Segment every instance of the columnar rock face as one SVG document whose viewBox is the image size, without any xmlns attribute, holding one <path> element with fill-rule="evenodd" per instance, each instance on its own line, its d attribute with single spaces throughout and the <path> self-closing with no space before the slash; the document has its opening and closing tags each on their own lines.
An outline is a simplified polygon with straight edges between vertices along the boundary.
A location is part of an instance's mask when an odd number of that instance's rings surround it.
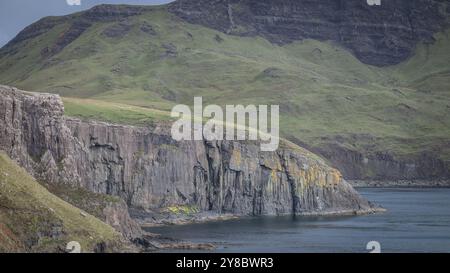
<svg viewBox="0 0 450 273">
<path fill-rule="evenodd" d="M 285 143 L 275 152 L 261 152 L 257 142 L 215 141 L 211 142 L 195 141 L 175 141 L 170 137 L 168 125 L 159 125 L 152 128 L 143 128 L 95 122 L 87 122 L 64 117 L 63 103 L 57 95 L 27 93 L 3 85 L 0 89 L 0 149 L 5 151 L 37 178 L 56 183 L 67 183 L 84 187 L 94 192 L 120 196 L 132 207 L 150 209 L 181 205 L 197 206 L 200 210 L 243 215 L 283 214 L 317 214 L 370 212 L 375 210 L 371 204 L 360 196 L 353 188 L 344 181 L 338 171 L 329 167 L 319 158 L 295 145 Z"/>
<path fill-rule="evenodd" d="M 199 24 L 232 34 L 248 36 L 259 35 L 264 37 L 275 43 L 282 44 L 305 39 L 330 40 L 338 43 L 352 51 L 358 59 L 365 63 L 380 66 L 396 64 L 410 57 L 418 41 L 433 42 L 433 34 L 448 24 L 449 10 L 448 1 L 426 0 L 394 0 L 382 1 L 380 6 L 369 6 L 366 0 L 324 0 L 318 1 L 302 0 L 179 0 L 170 5 L 170 11 L 189 22 Z"/>
</svg>

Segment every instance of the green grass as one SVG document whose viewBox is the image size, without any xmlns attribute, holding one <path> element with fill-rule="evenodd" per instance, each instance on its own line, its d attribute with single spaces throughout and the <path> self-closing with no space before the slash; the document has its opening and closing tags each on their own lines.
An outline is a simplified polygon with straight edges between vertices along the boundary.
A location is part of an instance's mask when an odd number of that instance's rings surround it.
<svg viewBox="0 0 450 273">
<path fill-rule="evenodd" d="M 164 7 L 156 7 L 138 16 L 126 19 L 134 26 L 124 37 L 110 39 L 101 33 L 116 22 L 97 22 L 61 52 L 49 59 L 40 57 L 40 49 L 53 44 L 55 40 L 79 15 L 73 15 L 47 33 L 17 45 L 18 54 L 0 58 L 0 83 L 11 85 L 27 90 L 52 92 L 63 95 L 67 115 L 113 122 L 145 125 L 160 120 L 168 120 L 167 113 L 177 103 L 192 104 L 194 96 L 203 96 L 204 104 L 279 104 L 281 111 L 281 132 L 283 137 L 315 148 L 334 143 L 365 153 L 389 152 L 401 157 L 413 156 L 428 150 L 445 159 L 450 158 L 450 149 L 447 145 L 450 133 L 450 55 L 448 51 L 450 40 L 447 32 L 437 34 L 435 44 L 419 45 L 413 57 L 399 65 L 382 68 L 365 65 L 344 49 L 331 43 L 307 40 L 283 46 L 273 45 L 262 38 L 230 36 L 204 27 L 189 24 L 169 14 Z M 157 35 L 141 32 L 140 27 L 144 22 L 152 26 Z M 167 56 L 167 47 L 176 47 L 176 55 Z M 217 35 L 221 37 L 221 43 L 215 39 Z"/>
<path fill-rule="evenodd" d="M 0 151 L 0 252 L 52 252 L 65 250 L 66 244 L 71 241 L 78 241 L 81 245 L 83 252 L 92 252 L 96 245 L 103 242 L 110 246 L 119 246 L 121 237 L 111 226 L 69 204 L 52 194 L 44 187 L 37 182 L 5 154 Z"/>
<path fill-rule="evenodd" d="M 151 126 L 156 122 L 167 121 L 171 121 L 170 112 L 165 111 L 141 107 L 117 103 L 107 102 L 98 100 L 70 98 L 63 98 L 65 109 L 65 114 L 72 117 L 76 117 L 85 120 L 98 120 L 115 123 L 136 125 L 145 126 Z"/>
<path fill-rule="evenodd" d="M 72 185 L 68 185 L 60 183 L 49 183 L 41 182 L 40 184 L 44 186 L 50 193 L 60 198 L 66 202 L 82 210 L 103 221 L 105 221 L 104 209 L 108 206 L 115 203 L 120 202 L 120 198 L 115 196 L 109 195 L 104 194 L 94 193 L 83 188 Z"/>
</svg>

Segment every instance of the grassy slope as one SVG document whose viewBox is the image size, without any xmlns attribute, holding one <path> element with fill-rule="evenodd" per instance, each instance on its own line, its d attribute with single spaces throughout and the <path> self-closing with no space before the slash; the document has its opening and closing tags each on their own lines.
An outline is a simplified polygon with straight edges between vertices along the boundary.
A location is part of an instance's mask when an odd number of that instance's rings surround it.
<svg viewBox="0 0 450 273">
<path fill-rule="evenodd" d="M 24 251 L 41 252 L 63 251 L 67 243 L 71 241 L 79 241 L 83 252 L 93 251 L 97 244 L 103 242 L 110 246 L 120 243 L 121 236 L 110 226 L 90 215 L 82 216 L 82 211 L 65 202 L 48 191 L 7 157 L 4 153 L 0 153 L 0 252 L 20 252 Z"/>
<path fill-rule="evenodd" d="M 261 38 L 246 38 L 230 36 L 199 26 L 188 24 L 167 13 L 162 6 L 142 15 L 127 19 L 135 26 L 124 37 L 108 38 L 101 32 L 116 23 L 97 23 L 60 53 L 48 60 L 40 56 L 40 49 L 52 44 L 76 16 L 45 34 L 19 45 L 21 49 L 18 54 L 0 59 L 0 82 L 29 90 L 55 92 L 67 97 L 89 98 L 89 100 L 65 98 L 67 114 L 87 118 L 91 117 L 120 122 L 144 124 L 165 117 L 165 113 L 150 109 L 169 110 L 176 103 L 192 104 L 193 96 L 203 96 L 205 103 L 223 104 L 279 104 L 282 112 L 281 129 L 283 137 L 299 140 L 311 146 L 319 146 L 329 143 L 338 143 L 350 149 L 369 152 L 390 151 L 399 156 L 408 156 L 424 151 L 439 151 L 442 158 L 449 159 L 450 151 L 446 144 L 450 132 L 450 105 L 449 86 L 450 56 L 448 52 L 450 41 L 447 33 L 438 34 L 434 45 L 419 45 L 415 56 L 408 61 L 394 67 L 378 68 L 363 64 L 345 50 L 330 43 L 307 40 L 280 47 L 272 44 Z M 142 32 L 139 26 L 146 22 L 152 26 L 157 35 Z M 167 52 L 168 47 L 176 48 L 176 56 Z M 140 107 L 125 108 L 126 104 Z"/>
<path fill-rule="evenodd" d="M 144 126 L 148 126 L 160 121 L 170 120 L 170 112 L 155 109 L 136 106 L 121 103 L 107 102 L 100 100 L 73 98 L 63 98 L 65 109 L 65 114 L 72 117 L 76 117 L 85 120 L 99 120 L 109 122 L 124 124 L 128 124 Z"/>
</svg>

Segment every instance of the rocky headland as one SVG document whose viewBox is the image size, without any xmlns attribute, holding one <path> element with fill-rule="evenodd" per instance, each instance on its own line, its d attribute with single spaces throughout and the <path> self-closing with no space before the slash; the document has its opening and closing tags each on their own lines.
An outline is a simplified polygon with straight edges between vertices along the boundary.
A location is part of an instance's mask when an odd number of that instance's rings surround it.
<svg viewBox="0 0 450 273">
<path fill-rule="evenodd" d="M 121 201 L 103 207 L 100 218 L 111 225 L 129 239 L 139 242 L 142 238 L 141 230 L 134 219 L 129 217 L 128 207 L 141 224 L 150 223 L 168 223 L 172 219 L 186 219 L 190 221 L 220 217 L 251 215 L 280 215 L 284 214 L 315 215 L 373 213 L 382 210 L 363 198 L 343 179 L 339 171 L 326 165 L 323 160 L 311 153 L 285 141 L 277 152 L 260 152 L 258 142 L 216 141 L 175 141 L 171 138 L 168 124 L 156 125 L 152 127 L 138 127 L 93 121 L 84 121 L 64 116 L 64 106 L 58 95 L 23 92 L 12 87 L 0 86 L 0 148 L 38 180 L 53 185 L 64 185 L 83 189 L 93 193 L 119 197 Z"/>
</svg>

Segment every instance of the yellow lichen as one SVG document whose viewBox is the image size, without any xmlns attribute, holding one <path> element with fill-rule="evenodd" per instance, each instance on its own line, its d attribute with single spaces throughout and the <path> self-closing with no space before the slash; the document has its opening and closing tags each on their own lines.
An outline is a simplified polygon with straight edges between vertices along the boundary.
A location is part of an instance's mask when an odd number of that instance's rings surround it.
<svg viewBox="0 0 450 273">
<path fill-rule="evenodd" d="M 336 185 L 340 183 L 342 179 L 342 175 L 341 174 L 338 170 L 334 169 L 333 169 L 329 171 L 327 175 L 327 184 L 330 185 Z"/>
<path fill-rule="evenodd" d="M 282 171 L 283 169 L 282 165 L 277 155 L 267 155 L 263 158 L 262 163 L 263 165 L 271 169 L 278 171 Z"/>
<path fill-rule="evenodd" d="M 199 212 L 198 208 L 194 206 L 184 205 L 176 205 L 174 206 L 170 206 L 165 208 L 163 211 L 164 212 L 175 214 L 182 214 L 189 215 L 194 214 Z"/>
<path fill-rule="evenodd" d="M 271 175 L 272 182 L 277 180 L 277 171 L 276 170 L 272 170 Z"/>
<path fill-rule="evenodd" d="M 296 184 L 298 185 L 298 189 L 299 193 L 303 193 L 309 187 L 314 185 L 321 187 L 331 187 L 340 183 L 342 179 L 342 175 L 339 171 L 335 169 L 325 168 L 320 165 L 311 165 L 305 169 L 301 169 L 295 164 L 291 164 L 287 167 L 289 172 L 296 180 Z"/>
<path fill-rule="evenodd" d="M 231 164 L 235 166 L 240 166 L 241 162 L 241 154 L 240 150 L 235 150 L 237 149 L 233 150 L 230 161 L 230 165 Z"/>
</svg>

